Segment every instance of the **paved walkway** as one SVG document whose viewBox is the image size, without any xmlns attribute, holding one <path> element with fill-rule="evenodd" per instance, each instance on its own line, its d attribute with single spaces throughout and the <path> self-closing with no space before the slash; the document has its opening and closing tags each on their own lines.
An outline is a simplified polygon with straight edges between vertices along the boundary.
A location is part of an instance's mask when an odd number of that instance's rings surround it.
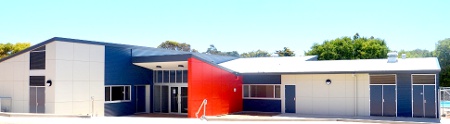
<svg viewBox="0 0 450 124">
<path fill-rule="evenodd" d="M 448 118 L 444 118 L 440 120 L 439 119 L 421 118 L 414 118 L 392 117 L 362 117 L 340 116 L 327 116 L 309 115 L 295 114 L 283 113 L 285 114 L 281 114 L 270 116 L 264 116 L 242 115 L 239 114 L 235 115 L 228 115 L 211 117 L 207 117 L 208 122 L 209 121 L 310 121 L 341 122 L 352 122 L 375 123 L 439 123 L 439 121 L 442 123 L 450 123 L 450 121 Z"/>
</svg>

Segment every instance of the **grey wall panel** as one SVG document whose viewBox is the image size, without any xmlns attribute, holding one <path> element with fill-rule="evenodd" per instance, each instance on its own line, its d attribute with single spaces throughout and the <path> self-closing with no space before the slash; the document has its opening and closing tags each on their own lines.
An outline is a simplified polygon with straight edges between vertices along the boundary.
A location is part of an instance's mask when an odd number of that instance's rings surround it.
<svg viewBox="0 0 450 124">
<path fill-rule="evenodd" d="M 243 84 L 281 84 L 281 75 L 243 75 Z"/>
</svg>

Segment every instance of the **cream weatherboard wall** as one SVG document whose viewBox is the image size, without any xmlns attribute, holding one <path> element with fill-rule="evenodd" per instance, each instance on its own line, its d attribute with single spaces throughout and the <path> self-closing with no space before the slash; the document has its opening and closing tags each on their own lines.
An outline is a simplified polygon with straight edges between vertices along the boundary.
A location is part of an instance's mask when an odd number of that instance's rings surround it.
<svg viewBox="0 0 450 124">
<path fill-rule="evenodd" d="M 46 80 L 51 80 L 54 85 L 46 87 L 46 109 L 46 113 L 81 115 L 91 115 L 92 112 L 96 116 L 104 116 L 104 69 L 105 47 L 101 45 L 96 45 L 76 43 L 56 41 L 46 45 Z M 91 98 L 93 98 L 93 103 L 91 99 Z"/>
<path fill-rule="evenodd" d="M 29 110 L 29 87 L 28 89 L 29 83 L 29 52 L 24 53 L 4 61 L 0 63 L 0 97 L 11 97 L 12 101 L 11 112 L 20 113 L 27 113 Z"/>
<path fill-rule="evenodd" d="M 296 92 L 296 113 L 304 114 L 317 115 L 336 115 L 357 116 L 369 116 L 369 74 L 295 74 L 297 75 L 292 74 L 292 75 L 281 75 L 282 86 L 283 85 L 281 94 L 284 99 L 284 85 L 295 84 Z M 285 104 L 283 99 L 282 102 L 282 113 L 285 109 Z M 325 83 L 328 78 L 333 82 L 329 85 Z"/>
</svg>

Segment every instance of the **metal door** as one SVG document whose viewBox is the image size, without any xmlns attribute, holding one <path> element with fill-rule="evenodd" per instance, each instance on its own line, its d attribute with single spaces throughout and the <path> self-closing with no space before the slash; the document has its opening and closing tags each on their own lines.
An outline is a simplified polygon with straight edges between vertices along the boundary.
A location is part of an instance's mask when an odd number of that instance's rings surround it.
<svg viewBox="0 0 450 124">
<path fill-rule="evenodd" d="M 179 113 L 179 108 L 178 110 L 179 106 L 178 108 L 179 103 L 178 98 L 179 98 L 178 96 L 179 92 L 178 87 L 170 87 L 170 111 L 174 113 Z"/>
<path fill-rule="evenodd" d="M 383 116 L 394 117 L 396 116 L 396 91 L 395 85 L 383 85 Z"/>
<path fill-rule="evenodd" d="M 424 98 L 423 94 L 424 96 L 423 89 L 423 85 L 413 85 L 413 117 L 424 117 L 423 96 Z"/>
<path fill-rule="evenodd" d="M 30 98 L 29 103 L 29 112 L 32 113 L 45 113 L 45 87 L 30 87 L 29 98 Z"/>
<path fill-rule="evenodd" d="M 383 97 L 382 93 L 382 85 L 371 85 L 370 88 L 370 116 L 382 116 L 383 112 L 383 105 L 382 101 Z"/>
<path fill-rule="evenodd" d="M 435 90 L 435 86 L 433 85 L 424 85 L 424 111 L 425 117 L 430 118 L 436 118 L 436 105 Z"/>
<path fill-rule="evenodd" d="M 146 100 L 145 98 L 146 94 L 145 95 L 146 91 L 144 90 L 146 90 L 145 86 L 135 86 L 135 92 L 136 96 L 135 101 L 136 99 L 136 113 L 146 112 L 146 106 L 145 101 L 146 103 L 145 99 Z"/>
<path fill-rule="evenodd" d="M 295 91 L 295 85 L 285 85 L 285 113 L 296 113 L 295 100 L 296 100 Z"/>
<path fill-rule="evenodd" d="M 188 105 L 187 107 L 188 99 L 188 88 L 186 87 L 181 87 L 181 113 L 187 113 L 188 111 Z"/>
</svg>

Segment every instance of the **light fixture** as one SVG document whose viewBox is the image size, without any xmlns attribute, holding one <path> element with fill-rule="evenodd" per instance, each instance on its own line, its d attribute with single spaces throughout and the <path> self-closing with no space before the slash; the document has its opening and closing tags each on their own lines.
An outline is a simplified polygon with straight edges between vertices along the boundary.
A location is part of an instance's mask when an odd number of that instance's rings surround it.
<svg viewBox="0 0 450 124">
<path fill-rule="evenodd" d="M 50 88 L 51 84 L 52 86 L 52 81 L 51 80 L 47 80 L 46 82 Z"/>
<path fill-rule="evenodd" d="M 330 85 L 332 83 L 330 79 L 327 79 L 326 82 L 327 85 Z"/>
<path fill-rule="evenodd" d="M 162 67 L 158 65 L 158 66 L 155 67 L 157 68 L 162 68 Z"/>
<path fill-rule="evenodd" d="M 181 68 L 185 66 L 183 65 L 178 65 L 178 67 L 182 67 Z"/>
</svg>

